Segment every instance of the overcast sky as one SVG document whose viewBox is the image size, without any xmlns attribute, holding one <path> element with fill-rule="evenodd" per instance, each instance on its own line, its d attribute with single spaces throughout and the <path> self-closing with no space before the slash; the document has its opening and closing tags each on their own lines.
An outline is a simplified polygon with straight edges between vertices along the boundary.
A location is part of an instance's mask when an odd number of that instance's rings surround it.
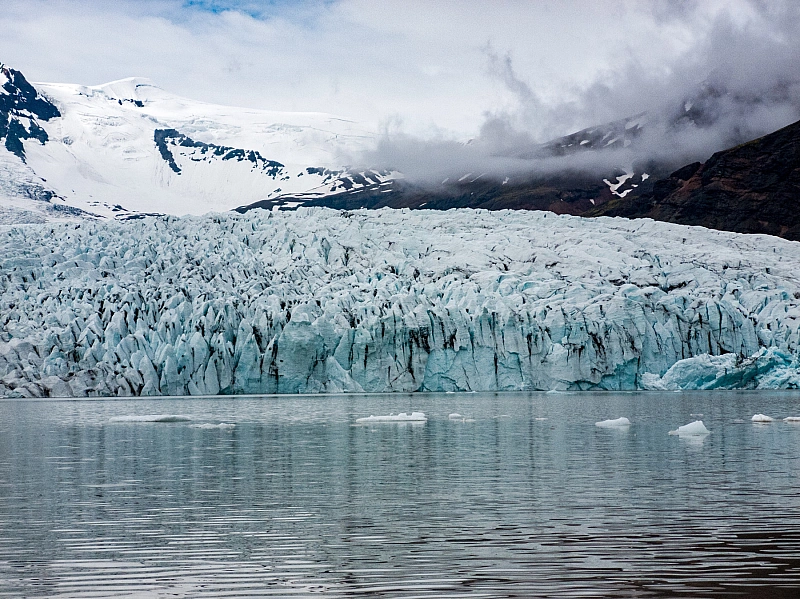
<svg viewBox="0 0 800 599">
<path fill-rule="evenodd" d="M 757 95 L 783 85 L 789 95 L 758 122 L 766 128 L 796 117 L 800 64 L 800 3 L 795 0 L 541 0 L 537 1 L 359 0 L 276 0 L 264 2 L 241 0 L 2 0 L 0 59 L 35 81 L 98 84 L 129 76 L 148 77 L 163 88 L 180 95 L 211 102 L 279 110 L 324 111 L 372 123 L 387 130 L 427 139 L 463 140 L 479 136 L 487 122 L 500 120 L 516 133 L 540 141 L 680 99 L 710 78 Z"/>
</svg>

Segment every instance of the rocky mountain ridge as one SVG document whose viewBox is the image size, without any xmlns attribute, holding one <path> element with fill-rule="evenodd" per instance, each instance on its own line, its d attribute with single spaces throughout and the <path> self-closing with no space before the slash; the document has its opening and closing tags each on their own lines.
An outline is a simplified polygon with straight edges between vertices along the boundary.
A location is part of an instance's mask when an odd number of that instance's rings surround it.
<svg viewBox="0 0 800 599">
<path fill-rule="evenodd" d="M 696 162 L 680 168 L 667 177 L 654 183 L 651 190 L 629 197 L 616 199 L 588 213 L 592 215 L 622 216 L 630 218 L 651 218 L 662 221 L 744 233 L 763 233 L 800 241 L 800 128 L 800 120 L 771 134 L 715 154 L 704 163 Z"/>
</svg>

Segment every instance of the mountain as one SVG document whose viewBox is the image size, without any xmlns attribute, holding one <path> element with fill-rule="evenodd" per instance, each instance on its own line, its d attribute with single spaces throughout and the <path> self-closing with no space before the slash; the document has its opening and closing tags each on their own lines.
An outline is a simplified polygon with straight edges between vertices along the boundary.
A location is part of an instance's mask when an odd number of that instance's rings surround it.
<svg viewBox="0 0 800 599">
<path fill-rule="evenodd" d="M 471 207 L 550 210 L 558 213 L 581 214 L 650 184 L 646 180 L 660 173 L 658 165 L 621 165 L 598 175 L 569 170 L 545 176 L 528 175 L 508 177 L 478 173 L 458 173 L 435 187 L 415 183 L 386 165 L 371 170 L 347 167 L 377 142 L 377 132 L 356 122 L 321 113 L 287 113 L 219 106 L 185 99 L 166 92 L 147 79 L 131 78 L 93 87 L 67 84 L 29 83 L 20 72 L 3 66 L 0 140 L 6 141 L 0 152 L 0 222 L 37 222 L 78 216 L 128 219 L 153 214 L 196 214 L 233 209 L 292 209 L 301 205 L 351 208 L 384 206 L 441 209 Z M 636 143 L 652 118 L 645 113 L 590 128 L 515 153 L 515 159 L 561 158 L 581 153 L 614 151 Z"/>
<path fill-rule="evenodd" d="M 315 196 L 382 182 L 394 175 L 386 170 L 350 171 L 346 163 L 372 143 L 376 134 L 360 123 L 321 113 L 286 113 L 212 105 L 171 95 L 144 78 L 130 78 L 95 87 L 65 84 L 30 84 L 21 73 L 2 65 L 0 72 L 0 176 L 0 222 L 34 222 L 66 216 L 106 217 L 119 219 L 138 218 L 148 214 L 198 214 L 223 210 L 288 193 L 309 193 Z"/>
<path fill-rule="evenodd" d="M 706 81 L 680 102 L 600 125 L 593 126 L 542 144 L 532 144 L 528 147 L 501 150 L 495 157 L 530 161 L 531 171 L 527 175 L 517 172 L 510 176 L 477 172 L 458 173 L 437 184 L 421 184 L 408 179 L 394 178 L 360 188 L 321 195 L 291 194 L 237 208 L 240 213 L 254 208 L 291 209 L 300 205 L 348 209 L 380 207 L 446 209 L 465 207 L 495 209 L 546 210 L 561 214 L 584 215 L 604 214 L 605 207 L 631 206 L 640 197 L 649 197 L 657 181 L 665 178 L 689 159 L 704 158 L 709 154 L 697 148 L 733 146 L 759 136 L 762 132 L 759 118 L 751 118 L 786 90 L 770 90 L 766 97 L 730 92 L 721 81 Z M 550 164 L 550 174 L 535 174 L 540 160 Z M 585 158 L 583 169 L 576 167 Z M 552 165 L 563 158 L 563 165 Z"/>
<path fill-rule="evenodd" d="M 651 160 L 602 169 L 581 169 L 567 164 L 560 170 L 547 174 L 536 174 L 537 160 L 555 160 L 585 153 L 608 153 L 628 147 L 637 142 L 648 123 L 648 116 L 643 112 L 632 117 L 592 127 L 503 156 L 517 160 L 530 160 L 531 173 L 506 176 L 477 172 L 459 173 L 435 185 L 395 176 L 354 189 L 327 190 L 324 194 L 303 193 L 285 194 L 236 208 L 241 214 L 255 208 L 272 209 L 293 209 L 299 206 L 317 206 L 351 210 L 360 208 L 377 209 L 383 207 L 440 209 L 465 208 L 546 210 L 561 214 L 582 215 L 618 197 L 649 189 L 655 175 L 663 176 L 670 172 L 672 164 L 655 162 Z M 613 164 L 615 159 L 609 156 L 607 162 Z"/>
<path fill-rule="evenodd" d="M 763 233 L 800 241 L 800 120 L 773 133 L 727 150 L 715 153 L 704 163 L 696 162 L 679 169 L 666 178 L 655 182 L 650 191 L 630 197 L 618 198 L 588 214 L 595 215 L 622 216 L 632 218 L 647 217 L 662 221 L 744 233 Z"/>
<path fill-rule="evenodd" d="M 644 172 L 636 176 L 619 170 L 609 179 L 577 171 L 567 171 L 541 178 L 526 178 L 513 182 L 467 174 L 463 180 L 434 187 L 414 183 L 404 179 L 393 179 L 351 190 L 346 190 L 315 197 L 309 194 L 287 195 L 236 208 L 241 214 L 255 208 L 294 208 L 300 205 L 308 207 L 316 206 L 350 210 L 362 208 L 375 209 L 386 207 L 392 208 L 431 209 L 443 210 L 461 208 L 546 210 L 560 214 L 581 215 L 639 186 L 648 186 L 649 174 Z"/>
<path fill-rule="evenodd" d="M 749 135 L 743 128 L 723 129 L 739 121 L 730 115 L 748 114 L 758 99 L 734 97 L 718 85 L 706 85 L 680 105 L 658 112 L 647 112 L 585 129 L 542 144 L 506 150 L 498 157 L 516 160 L 516 173 L 457 172 L 436 185 L 407 178 L 387 164 L 365 169 L 351 166 L 376 145 L 379 133 L 357 122 L 321 113 L 288 113 L 213 105 L 172 95 L 146 79 L 131 78 L 93 87 L 68 84 L 30 84 L 20 72 L 0 64 L 0 223 L 35 222 L 80 218 L 138 219 L 148 215 L 179 215 L 252 209 L 289 210 L 299 207 L 448 209 L 465 208 L 545 210 L 561 214 L 638 216 L 745 232 L 760 232 L 798 238 L 794 217 L 797 182 L 795 126 L 676 171 L 683 157 L 662 152 L 659 161 L 646 158 L 657 131 L 674 142 L 685 130 L 701 137 L 715 127 L 715 139 L 741 140 Z M 534 171 L 543 160 L 549 164 L 548 173 Z M 530 172 L 521 174 L 518 167 L 530 160 Z"/>
</svg>

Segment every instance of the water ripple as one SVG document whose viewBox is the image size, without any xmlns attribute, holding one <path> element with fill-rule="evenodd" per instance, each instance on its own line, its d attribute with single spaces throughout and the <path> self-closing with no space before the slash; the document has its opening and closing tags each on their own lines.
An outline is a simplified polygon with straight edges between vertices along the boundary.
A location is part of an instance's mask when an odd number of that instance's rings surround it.
<svg viewBox="0 0 800 599">
<path fill-rule="evenodd" d="M 790 394 L 586 394 L 564 396 L 528 395 L 423 396 L 79 402 L 7 402 L 0 430 L 0 597 L 88 598 L 93 597 L 431 597 L 795 597 L 800 595 L 800 427 L 781 422 L 755 427 L 743 420 L 755 411 L 789 412 L 797 397 Z M 421 426 L 350 426 L 363 414 L 424 409 L 430 420 Z M 666 434 L 700 412 L 713 433 L 695 445 Z M 115 414 L 182 413 L 192 421 L 163 423 L 109 422 Z M 593 423 L 626 413 L 634 424 L 626 431 L 598 429 Z M 230 429 L 192 428 L 190 423 L 236 422 Z M 470 425 L 448 418 L 452 413 L 467 414 Z"/>
</svg>

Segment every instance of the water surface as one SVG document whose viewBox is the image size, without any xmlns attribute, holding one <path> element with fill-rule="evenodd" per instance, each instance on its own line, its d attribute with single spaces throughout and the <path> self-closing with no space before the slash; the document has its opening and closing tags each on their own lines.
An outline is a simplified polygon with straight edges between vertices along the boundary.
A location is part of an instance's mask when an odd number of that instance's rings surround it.
<svg viewBox="0 0 800 599">
<path fill-rule="evenodd" d="M 780 418 L 800 415 L 800 395 L 794 393 L 716 392 L 690 393 L 463 394 L 72 401 L 5 401 L 0 404 L 0 597 L 262 597 L 266 596 L 397 597 L 798 597 L 800 593 L 800 424 L 753 425 L 748 419 L 758 411 Z M 429 422 L 356 425 L 355 418 L 411 410 L 425 411 Z M 667 435 L 668 431 L 701 418 L 712 434 L 694 440 Z M 114 422 L 112 418 L 149 414 L 183 414 L 192 420 L 166 423 Z M 600 429 L 594 422 L 626 415 L 634 424 L 623 430 Z M 196 427 L 222 422 L 236 424 L 232 429 Z"/>
</svg>

